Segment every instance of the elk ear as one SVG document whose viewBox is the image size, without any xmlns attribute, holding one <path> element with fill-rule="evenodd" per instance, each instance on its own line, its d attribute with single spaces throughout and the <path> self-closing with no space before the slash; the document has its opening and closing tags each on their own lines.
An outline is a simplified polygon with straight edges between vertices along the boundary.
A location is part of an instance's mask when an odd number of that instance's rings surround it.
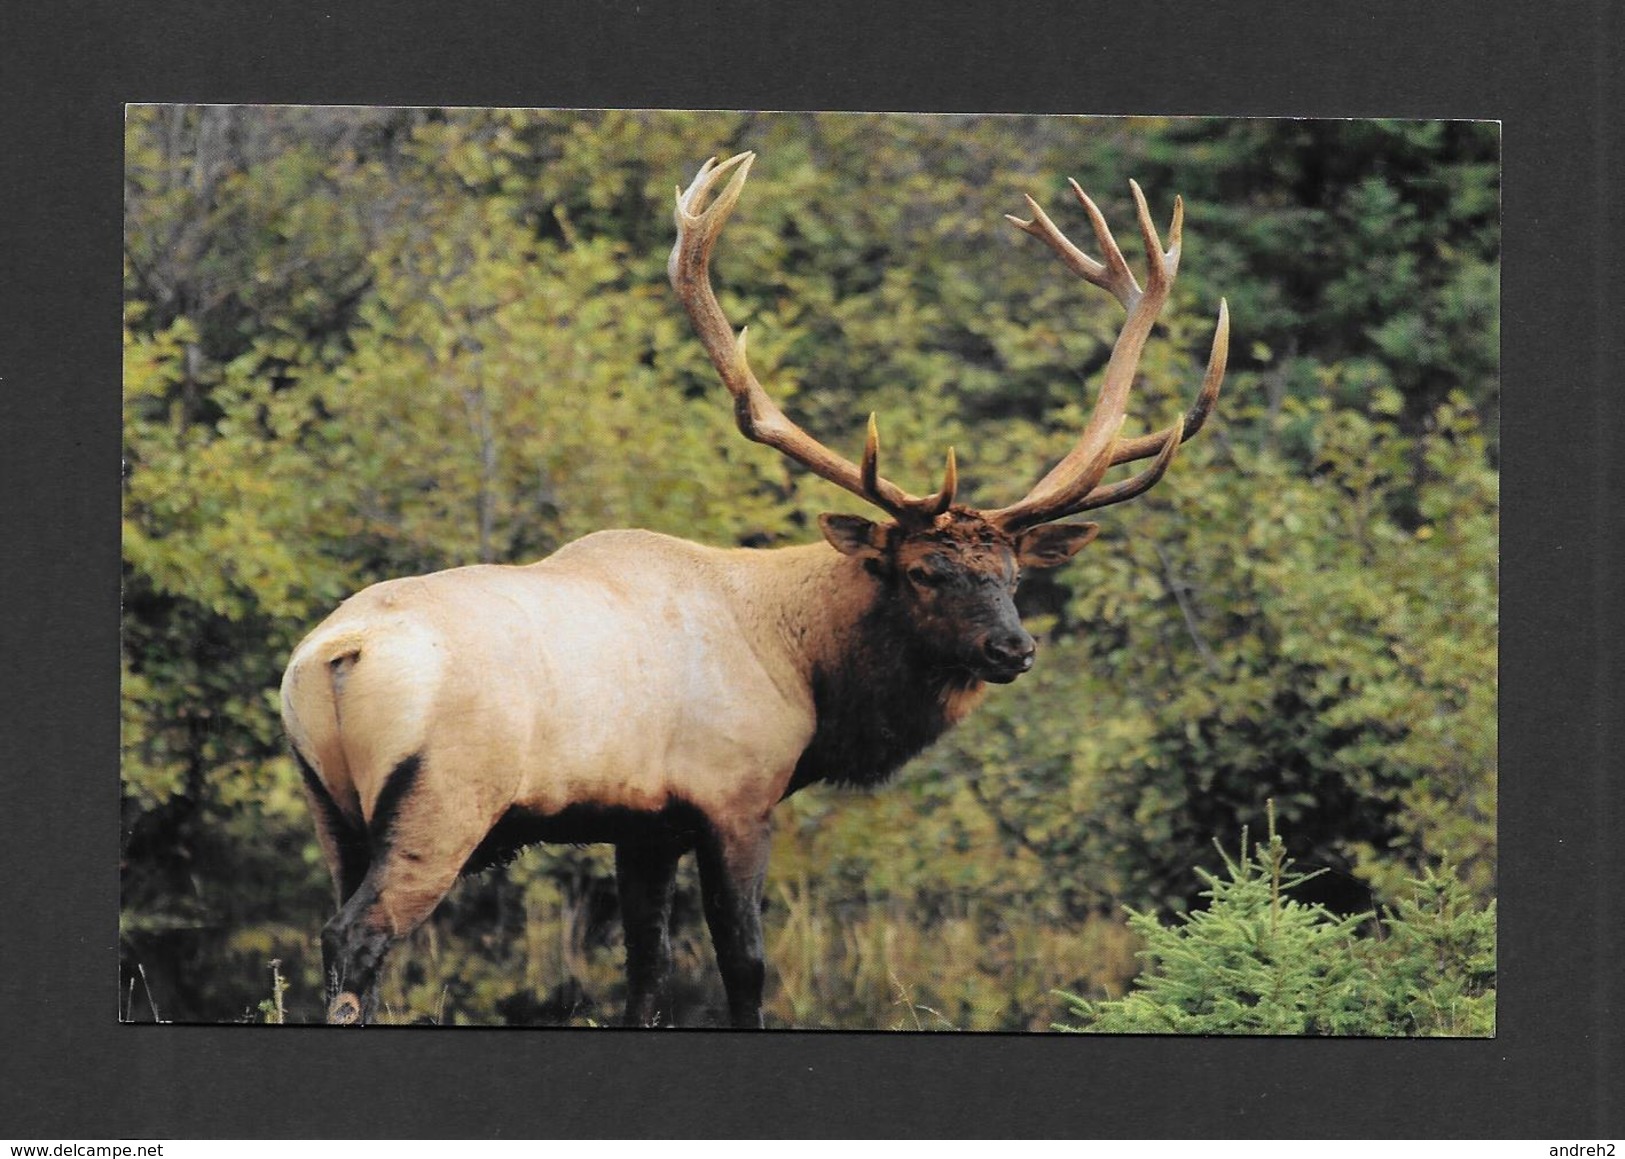
<svg viewBox="0 0 1625 1159">
<path fill-rule="evenodd" d="M 884 553 L 886 538 L 884 529 L 872 521 L 856 516 L 836 514 L 821 514 L 818 518 L 820 528 L 827 541 L 840 553 L 862 559 L 880 559 Z"/>
<path fill-rule="evenodd" d="M 1101 527 L 1095 523 L 1079 524 L 1050 524 L 1037 526 L 1022 533 L 1017 537 L 1016 552 L 1019 564 L 1026 568 L 1039 570 L 1056 567 L 1067 562 L 1083 547 L 1095 538 Z"/>
</svg>

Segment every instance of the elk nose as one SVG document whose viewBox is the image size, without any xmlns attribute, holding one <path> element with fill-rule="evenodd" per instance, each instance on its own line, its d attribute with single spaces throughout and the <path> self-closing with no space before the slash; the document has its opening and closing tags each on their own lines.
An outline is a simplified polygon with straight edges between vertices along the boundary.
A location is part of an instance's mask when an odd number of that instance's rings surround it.
<svg viewBox="0 0 1625 1159">
<path fill-rule="evenodd" d="M 984 651 L 988 659 L 1000 668 L 1024 672 L 1031 668 L 1036 648 L 1035 640 L 1024 631 L 1019 634 L 998 635 L 990 637 L 984 646 Z"/>
</svg>

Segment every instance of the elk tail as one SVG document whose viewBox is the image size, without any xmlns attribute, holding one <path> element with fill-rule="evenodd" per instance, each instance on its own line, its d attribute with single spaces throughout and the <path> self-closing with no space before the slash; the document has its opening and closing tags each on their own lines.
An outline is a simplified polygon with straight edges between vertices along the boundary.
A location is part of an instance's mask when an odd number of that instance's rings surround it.
<svg viewBox="0 0 1625 1159">
<path fill-rule="evenodd" d="M 362 650 L 361 632 L 348 631 L 306 641 L 295 653 L 281 684 L 282 715 L 288 741 L 310 790 L 332 808 L 333 820 L 360 827 L 362 820 L 350 761 L 346 753 L 341 730 L 341 700 L 345 683 Z"/>
</svg>

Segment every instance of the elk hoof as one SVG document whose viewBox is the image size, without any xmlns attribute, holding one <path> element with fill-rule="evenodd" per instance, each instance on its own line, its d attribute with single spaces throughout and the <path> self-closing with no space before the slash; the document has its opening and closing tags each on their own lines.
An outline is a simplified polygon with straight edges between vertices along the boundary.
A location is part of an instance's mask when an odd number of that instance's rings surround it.
<svg viewBox="0 0 1625 1159">
<path fill-rule="evenodd" d="M 328 1008 L 327 1020 L 330 1025 L 355 1025 L 360 1022 L 362 1010 L 360 998 L 352 992 L 342 992 L 333 999 Z"/>
</svg>

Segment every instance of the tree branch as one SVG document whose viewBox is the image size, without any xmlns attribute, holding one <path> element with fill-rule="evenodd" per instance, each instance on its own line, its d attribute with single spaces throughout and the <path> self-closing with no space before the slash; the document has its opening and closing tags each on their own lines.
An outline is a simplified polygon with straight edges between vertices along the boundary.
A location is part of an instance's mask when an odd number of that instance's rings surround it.
<svg viewBox="0 0 1625 1159">
<path fill-rule="evenodd" d="M 1158 556 L 1164 570 L 1165 584 L 1174 597 L 1183 617 L 1188 632 L 1207 670 L 1215 676 L 1222 675 L 1222 669 L 1215 655 L 1202 636 L 1198 628 L 1193 610 L 1186 596 L 1187 585 L 1175 575 L 1170 559 L 1158 543 L 1153 540 L 1152 545 Z"/>
</svg>

